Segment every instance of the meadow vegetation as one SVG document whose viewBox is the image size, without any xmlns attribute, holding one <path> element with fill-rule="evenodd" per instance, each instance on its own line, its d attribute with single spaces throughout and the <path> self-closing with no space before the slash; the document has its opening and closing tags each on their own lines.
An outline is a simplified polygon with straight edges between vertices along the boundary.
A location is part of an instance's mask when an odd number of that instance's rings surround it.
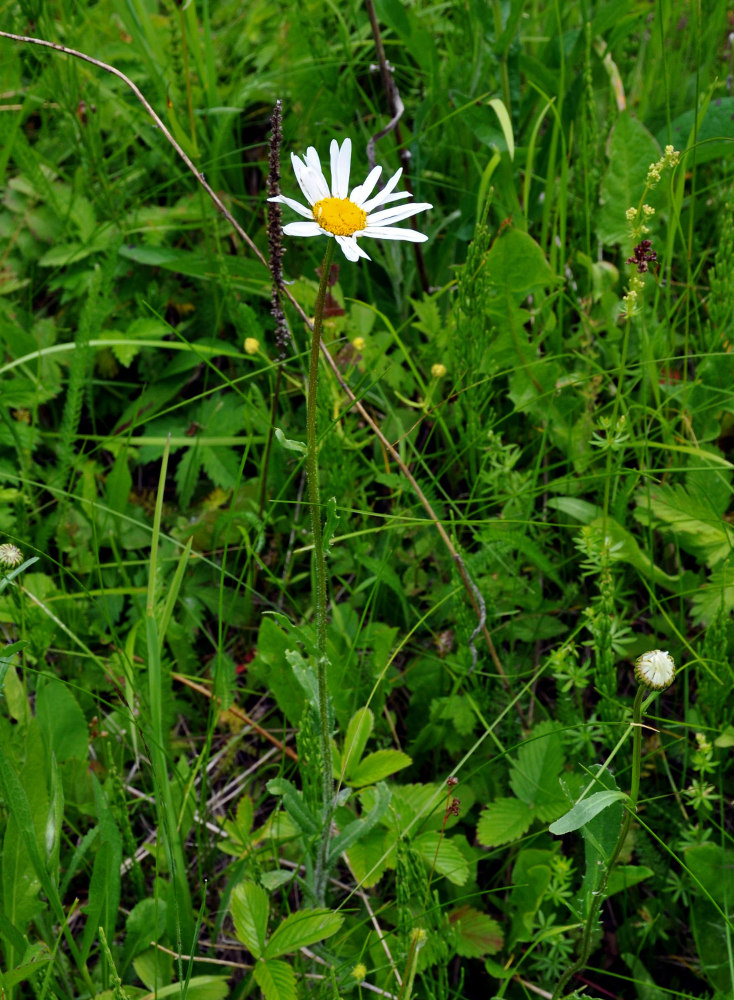
<svg viewBox="0 0 734 1000">
<path fill-rule="evenodd" d="M 5 1000 L 384 998 L 430 1000 L 580 996 L 651 1000 L 734 997 L 734 630 L 734 187 L 733 21 L 724 0 L 699 5 L 678 0 L 448 0 L 290 0 L 0 0 L 0 628 L 0 987 Z M 428 209 L 414 220 L 427 243 L 361 240 L 370 258 L 320 271 L 328 239 L 281 237 L 267 210 L 275 187 L 272 115 L 281 102 L 280 192 L 302 201 L 289 156 L 314 146 L 328 169 L 330 140 L 351 138 L 353 186 L 377 163 Z M 327 611 L 321 615 L 307 466 L 312 453 L 325 555 Z M 314 317 L 323 319 L 319 386 L 308 376 Z M 7 34 L 66 45 L 106 67 Z M 161 118 L 155 123 L 131 83 Z"/>
</svg>

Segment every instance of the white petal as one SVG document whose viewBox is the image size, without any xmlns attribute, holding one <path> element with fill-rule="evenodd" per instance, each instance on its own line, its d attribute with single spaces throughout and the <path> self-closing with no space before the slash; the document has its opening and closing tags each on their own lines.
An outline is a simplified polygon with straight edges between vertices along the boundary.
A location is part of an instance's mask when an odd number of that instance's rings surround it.
<svg viewBox="0 0 734 1000">
<path fill-rule="evenodd" d="M 400 240 L 418 243 L 419 242 L 425 242 L 429 237 L 410 228 L 405 228 L 383 227 L 378 226 L 374 227 L 371 226 L 360 232 L 360 236 L 365 236 L 379 239 Z"/>
<path fill-rule="evenodd" d="M 337 188 L 339 151 L 340 152 L 338 141 L 332 138 L 330 145 L 330 159 L 331 181 L 331 192 L 334 197 L 338 197 Z"/>
<path fill-rule="evenodd" d="M 375 166 L 368 176 L 363 184 L 355 187 L 352 191 L 349 197 L 351 201 L 361 207 L 362 201 L 366 200 L 372 192 L 382 171 L 382 166 Z"/>
<path fill-rule="evenodd" d="M 283 234 L 291 236 L 309 237 L 322 235 L 323 231 L 315 221 L 313 222 L 295 222 L 287 224 L 283 228 Z"/>
<path fill-rule="evenodd" d="M 351 157 L 351 138 L 346 138 L 343 142 L 339 153 L 337 165 L 337 177 L 332 176 L 332 190 L 335 196 L 346 199 L 348 197 Z"/>
<path fill-rule="evenodd" d="M 372 199 L 361 206 L 365 211 L 369 212 L 372 208 L 385 203 L 387 197 L 391 194 L 398 182 L 402 174 L 402 168 L 400 168 L 386 184 L 384 188 Z"/>
<path fill-rule="evenodd" d="M 369 256 L 361 248 L 354 237 L 336 236 L 335 238 L 348 260 L 355 262 L 361 257 L 370 260 Z"/>
<path fill-rule="evenodd" d="M 329 196 L 328 185 L 321 170 L 316 151 L 310 146 L 305 162 L 292 153 L 292 165 L 299 185 L 307 201 L 312 205 L 318 201 Z"/>
<path fill-rule="evenodd" d="M 373 223 L 377 225 L 390 224 L 406 219 L 422 211 L 432 208 L 432 205 L 427 203 L 418 203 L 409 205 L 397 206 L 369 215 L 367 221 L 368 227 Z"/>
<path fill-rule="evenodd" d="M 282 195 L 280 195 L 266 199 L 270 202 L 276 202 L 284 204 L 306 218 L 313 219 L 313 214 L 311 209 L 303 206 L 299 203 L 292 199 Z"/>
</svg>

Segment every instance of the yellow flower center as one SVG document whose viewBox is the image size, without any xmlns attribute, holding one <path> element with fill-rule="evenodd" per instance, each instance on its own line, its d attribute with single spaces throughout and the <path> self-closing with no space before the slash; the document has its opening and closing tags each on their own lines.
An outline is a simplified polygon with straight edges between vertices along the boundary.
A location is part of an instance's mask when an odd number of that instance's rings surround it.
<svg viewBox="0 0 734 1000">
<path fill-rule="evenodd" d="M 313 215 L 318 225 L 333 235 L 350 236 L 366 228 L 367 213 L 348 199 L 330 197 L 321 200 L 314 204 L 312 208 Z"/>
</svg>

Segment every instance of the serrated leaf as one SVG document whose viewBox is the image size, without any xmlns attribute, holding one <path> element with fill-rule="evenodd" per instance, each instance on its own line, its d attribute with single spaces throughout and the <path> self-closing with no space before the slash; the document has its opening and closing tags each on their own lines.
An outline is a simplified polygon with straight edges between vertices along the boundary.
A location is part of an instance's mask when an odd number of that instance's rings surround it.
<svg viewBox="0 0 734 1000">
<path fill-rule="evenodd" d="M 428 865 L 435 867 L 435 871 L 444 876 L 454 885 L 464 885 L 469 877 L 469 865 L 463 854 L 450 839 L 438 832 L 428 831 L 420 835 L 413 840 L 413 846 L 423 858 Z"/>
<path fill-rule="evenodd" d="M 294 952 L 331 936 L 339 930 L 343 922 L 343 916 L 328 909 L 305 909 L 291 914 L 275 929 L 266 946 L 263 957 L 268 960 Z"/>
<path fill-rule="evenodd" d="M 501 950 L 504 940 L 503 932 L 498 922 L 483 912 L 466 904 L 449 913 L 449 923 L 456 928 L 456 953 L 462 957 L 471 958 L 479 958 L 485 955 L 492 955 Z"/>
<path fill-rule="evenodd" d="M 231 910 L 237 936 L 239 940 L 243 942 L 255 958 L 260 958 L 264 953 L 269 911 L 269 903 L 268 896 L 264 889 L 252 882 L 242 882 L 236 886 L 232 893 L 231 904 Z"/>
<path fill-rule="evenodd" d="M 615 802 L 627 797 L 622 791 L 600 791 L 587 796 L 576 804 L 559 819 L 550 825 L 549 831 L 555 835 L 562 835 L 581 828 L 588 823 L 596 816 Z"/>
<path fill-rule="evenodd" d="M 660 485 L 643 492 L 637 498 L 636 518 L 644 524 L 650 524 L 651 517 L 659 522 L 659 528 L 665 528 L 673 533 L 681 547 L 702 559 L 711 568 L 725 561 L 734 550 L 734 530 L 703 497 L 694 496 L 681 485 Z"/>
<path fill-rule="evenodd" d="M 412 758 L 401 751 L 390 749 L 385 749 L 373 753 L 364 758 L 354 770 L 348 780 L 349 784 L 355 787 L 361 787 L 373 784 L 386 778 L 398 771 L 412 764 Z"/>
<path fill-rule="evenodd" d="M 534 815 L 531 809 L 522 801 L 512 798 L 499 798 L 481 812 L 477 826 L 477 838 L 482 845 L 489 847 L 503 845 L 519 839 L 528 829 L 533 821 Z"/>
<path fill-rule="evenodd" d="M 276 960 L 265 962 L 258 962 L 254 971 L 254 977 L 261 989 L 266 1000 L 297 1000 L 296 982 L 295 975 L 290 965 L 282 961 Z"/>
</svg>

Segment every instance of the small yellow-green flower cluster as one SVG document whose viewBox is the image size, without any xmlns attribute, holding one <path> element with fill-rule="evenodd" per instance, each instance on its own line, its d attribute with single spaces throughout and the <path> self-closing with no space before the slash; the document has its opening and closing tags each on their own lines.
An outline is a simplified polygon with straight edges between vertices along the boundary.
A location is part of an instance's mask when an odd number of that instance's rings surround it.
<svg viewBox="0 0 734 1000">
<path fill-rule="evenodd" d="M 626 312 L 627 316 L 634 315 L 637 309 L 639 295 L 642 291 L 644 287 L 644 281 L 639 274 L 633 274 L 630 279 L 629 290 L 623 297 L 623 301 L 626 307 Z"/>
<path fill-rule="evenodd" d="M 364 963 L 359 963 L 351 970 L 351 975 L 356 981 L 361 983 L 365 978 L 367 974 L 367 969 Z"/>
<path fill-rule="evenodd" d="M 649 232 L 649 228 L 646 224 L 646 220 L 650 219 L 655 213 L 655 208 L 644 202 L 640 210 L 633 206 L 626 210 L 625 216 L 631 227 L 631 232 L 634 239 L 638 239 L 641 236 Z"/>
<path fill-rule="evenodd" d="M 674 168 L 679 163 L 680 153 L 671 145 L 666 145 L 663 156 L 656 162 L 649 166 L 646 182 L 648 188 L 654 187 L 660 181 L 662 170 L 666 167 Z"/>
<path fill-rule="evenodd" d="M 445 365 L 441 363 L 434 363 L 431 368 L 431 374 L 433 378 L 438 379 L 444 377 L 447 373 L 447 369 Z"/>
</svg>

